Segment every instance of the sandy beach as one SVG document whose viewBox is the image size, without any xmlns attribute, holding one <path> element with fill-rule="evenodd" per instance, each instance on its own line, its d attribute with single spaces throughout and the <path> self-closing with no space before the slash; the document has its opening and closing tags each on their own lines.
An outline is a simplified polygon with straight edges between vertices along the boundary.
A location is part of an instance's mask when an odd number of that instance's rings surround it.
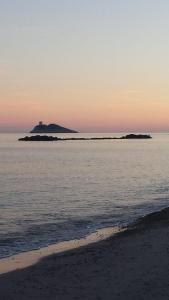
<svg viewBox="0 0 169 300">
<path fill-rule="evenodd" d="M 168 208 L 159 212 L 148 215 L 135 224 L 131 226 L 124 232 L 120 233 L 105 240 L 44 258 L 37 263 L 29 267 L 23 269 L 0 275 L 0 300 L 35 300 L 46 299 L 51 300 L 56 299 L 61 300 L 81 299 L 92 300 L 96 299 L 100 300 L 119 299 L 169 299 L 169 209 Z"/>
</svg>

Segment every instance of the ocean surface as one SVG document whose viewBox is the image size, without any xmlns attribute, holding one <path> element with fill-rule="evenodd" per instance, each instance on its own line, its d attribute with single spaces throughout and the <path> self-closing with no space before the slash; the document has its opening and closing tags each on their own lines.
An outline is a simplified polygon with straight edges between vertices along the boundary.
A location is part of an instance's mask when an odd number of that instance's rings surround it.
<svg viewBox="0 0 169 300">
<path fill-rule="evenodd" d="M 114 140 L 80 141 L 36 142 L 18 142 L 18 138 L 25 136 L 25 134 L 0 134 L 0 258 L 49 245 L 61 241 L 82 237 L 100 228 L 125 225 L 150 212 L 159 210 L 169 205 L 169 134 L 153 134 L 153 140 Z M 107 134 L 56 134 L 60 137 L 73 136 L 87 137 L 120 136 L 125 134 Z"/>
</svg>

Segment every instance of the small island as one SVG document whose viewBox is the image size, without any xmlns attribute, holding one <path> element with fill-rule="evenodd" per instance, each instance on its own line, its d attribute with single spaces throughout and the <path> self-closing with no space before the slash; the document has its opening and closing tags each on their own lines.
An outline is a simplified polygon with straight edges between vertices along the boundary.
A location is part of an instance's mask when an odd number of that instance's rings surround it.
<svg viewBox="0 0 169 300">
<path fill-rule="evenodd" d="M 135 134 L 130 134 L 125 136 L 119 137 L 101 137 L 83 138 L 61 138 L 50 136 L 43 135 L 27 136 L 23 138 L 20 138 L 19 141 L 78 141 L 83 140 L 81 141 L 90 140 L 115 140 L 132 139 L 149 139 L 153 138 L 149 135 Z"/>
<path fill-rule="evenodd" d="M 51 124 L 47 125 L 42 123 L 44 122 L 40 121 L 38 125 L 36 125 L 30 133 L 77 133 L 77 131 L 63 127 L 57 124 Z"/>
<path fill-rule="evenodd" d="M 150 139 L 153 138 L 149 135 L 145 134 L 129 134 L 120 138 L 121 139 Z"/>
</svg>

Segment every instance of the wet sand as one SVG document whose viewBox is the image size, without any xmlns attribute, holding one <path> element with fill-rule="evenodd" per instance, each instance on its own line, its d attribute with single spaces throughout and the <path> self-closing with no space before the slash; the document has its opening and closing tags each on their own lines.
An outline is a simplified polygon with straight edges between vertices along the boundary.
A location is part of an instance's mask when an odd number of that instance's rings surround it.
<svg viewBox="0 0 169 300">
<path fill-rule="evenodd" d="M 105 240 L 62 253 L 52 255 L 44 258 L 34 265 L 27 268 L 0 275 L 0 300 L 10 299 L 15 300 L 28 299 L 35 300 L 72 299 L 87 299 L 85 300 L 96 299 L 100 300 L 115 299 L 133 300 L 142 299 L 169 299 L 169 209 L 167 208 L 158 213 L 151 214 L 142 219 L 136 224 L 131 226 L 124 232 L 120 233 Z"/>
<path fill-rule="evenodd" d="M 35 264 L 42 259 L 47 256 L 64 252 L 70 250 L 89 245 L 89 244 L 98 242 L 99 241 L 103 240 L 111 236 L 116 233 L 124 231 L 126 229 L 121 229 L 118 227 L 111 227 L 109 228 L 105 228 L 98 230 L 95 232 L 90 234 L 83 238 L 67 241 L 62 242 L 55 244 L 50 245 L 46 247 L 35 250 L 14 255 L 0 260 L 0 275 L 6 273 L 20 269 L 23 269 L 30 266 Z"/>
</svg>

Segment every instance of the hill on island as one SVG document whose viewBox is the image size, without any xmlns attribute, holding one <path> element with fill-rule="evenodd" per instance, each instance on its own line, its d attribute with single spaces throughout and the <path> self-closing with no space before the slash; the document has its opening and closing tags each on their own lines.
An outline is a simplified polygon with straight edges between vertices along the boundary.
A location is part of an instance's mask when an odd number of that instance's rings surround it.
<svg viewBox="0 0 169 300">
<path fill-rule="evenodd" d="M 77 133 L 77 131 L 63 127 L 57 124 L 51 124 L 47 125 L 42 123 L 43 122 L 39 122 L 39 124 L 35 126 L 31 132 L 29 133 Z"/>
</svg>

